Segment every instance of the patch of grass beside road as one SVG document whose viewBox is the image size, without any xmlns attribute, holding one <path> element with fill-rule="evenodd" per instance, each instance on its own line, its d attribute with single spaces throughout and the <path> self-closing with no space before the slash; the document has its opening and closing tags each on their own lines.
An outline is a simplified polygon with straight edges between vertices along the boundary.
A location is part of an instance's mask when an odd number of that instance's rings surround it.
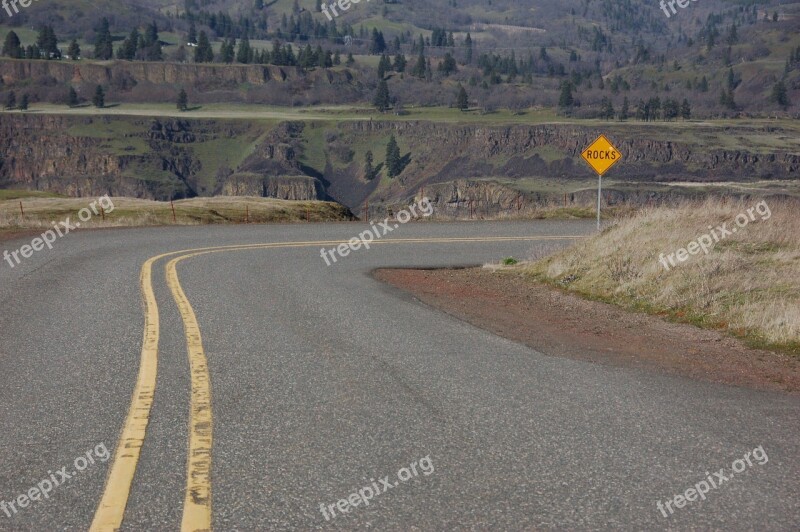
<svg viewBox="0 0 800 532">
<path fill-rule="evenodd" d="M 149 226 L 256 223 L 301 222 L 309 219 L 313 222 L 349 220 L 351 216 L 348 208 L 332 202 L 312 201 L 289 201 L 270 198 L 248 197 L 227 197 L 197 198 L 175 201 L 175 219 L 174 223 L 170 203 L 138 199 L 113 197 L 114 212 L 107 214 L 105 222 L 101 216 L 96 216 L 81 225 L 82 228 Z M 58 222 L 70 217 L 72 222 L 77 220 L 78 212 L 97 198 L 61 198 L 33 197 L 23 201 L 25 216 L 20 215 L 18 198 L 0 201 L 0 234 L 5 234 L 50 229 L 52 220 Z"/>
<path fill-rule="evenodd" d="M 730 229 L 736 216 L 759 203 L 755 200 L 740 203 L 711 200 L 700 203 L 688 203 L 679 207 L 646 209 L 615 224 L 601 233 L 566 250 L 537 262 L 523 265 L 518 268 L 534 279 L 558 286 L 586 297 L 708 328 L 722 330 L 743 339 L 753 347 L 768 348 L 799 355 L 800 351 L 800 219 L 796 216 L 800 202 L 766 199 L 773 215 L 764 221 L 759 218 L 716 244 L 706 256 L 701 252 L 667 271 L 659 261 L 660 254 L 669 255 L 710 232 L 709 226 L 716 227 L 727 222 Z"/>
</svg>

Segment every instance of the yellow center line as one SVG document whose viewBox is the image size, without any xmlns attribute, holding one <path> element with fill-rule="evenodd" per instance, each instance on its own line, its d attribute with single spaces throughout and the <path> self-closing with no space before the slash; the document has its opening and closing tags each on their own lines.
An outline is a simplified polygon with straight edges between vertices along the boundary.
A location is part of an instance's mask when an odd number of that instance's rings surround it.
<svg viewBox="0 0 800 532">
<path fill-rule="evenodd" d="M 181 261 L 210 251 L 181 256 L 172 260 L 166 266 L 167 284 L 173 295 L 183 321 L 190 366 L 191 388 L 190 425 L 187 472 L 187 480 L 181 530 L 194 532 L 211 530 L 211 482 L 210 478 L 212 441 L 211 388 L 207 360 L 202 343 L 200 328 L 193 309 L 179 282 L 176 266 Z"/>
<path fill-rule="evenodd" d="M 101 500 L 97 508 L 90 530 L 94 532 L 109 532 L 118 530 L 121 526 L 146 433 L 156 386 L 159 334 L 159 313 L 152 281 L 152 266 L 160 259 L 182 255 L 170 261 L 166 267 L 167 284 L 178 306 L 184 325 L 192 382 L 189 451 L 182 531 L 211 530 L 211 478 L 212 421 L 210 379 L 199 326 L 194 312 L 180 284 L 176 267 L 180 261 L 209 253 L 241 250 L 327 246 L 347 243 L 349 239 L 340 240 L 283 242 L 232 245 L 180 250 L 151 257 L 142 266 L 140 280 L 145 317 L 145 325 L 139 372 L 130 407 L 119 438 Z M 432 244 L 480 242 L 496 242 L 580 239 L 584 236 L 556 236 L 545 235 L 524 237 L 485 237 L 388 239 L 372 241 L 371 245 L 427 243 Z"/>
</svg>

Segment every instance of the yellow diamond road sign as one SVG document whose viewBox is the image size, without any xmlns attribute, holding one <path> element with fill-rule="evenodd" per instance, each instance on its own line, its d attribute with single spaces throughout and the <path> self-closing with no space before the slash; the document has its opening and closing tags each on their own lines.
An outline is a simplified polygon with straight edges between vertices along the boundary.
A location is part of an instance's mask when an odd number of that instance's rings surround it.
<svg viewBox="0 0 800 532">
<path fill-rule="evenodd" d="M 581 155 L 600 177 L 607 172 L 613 165 L 622 159 L 622 155 L 610 142 L 604 135 L 600 135 Z"/>
</svg>

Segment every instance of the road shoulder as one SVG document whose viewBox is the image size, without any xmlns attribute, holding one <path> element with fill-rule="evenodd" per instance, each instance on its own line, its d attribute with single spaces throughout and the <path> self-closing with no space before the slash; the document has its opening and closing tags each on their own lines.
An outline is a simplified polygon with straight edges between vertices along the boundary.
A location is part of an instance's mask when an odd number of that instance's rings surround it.
<svg viewBox="0 0 800 532">
<path fill-rule="evenodd" d="M 528 346 L 550 356 L 560 356 L 620 367 L 635 367 L 719 383 L 800 394 L 800 360 L 784 354 L 750 348 L 739 340 L 715 331 L 702 330 L 691 325 L 667 322 L 657 317 L 634 313 L 605 303 L 590 301 L 523 278 L 519 274 L 471 268 L 428 270 L 402 269 L 383 269 L 373 272 L 376 279 L 408 292 L 424 303 L 474 325 Z"/>
</svg>

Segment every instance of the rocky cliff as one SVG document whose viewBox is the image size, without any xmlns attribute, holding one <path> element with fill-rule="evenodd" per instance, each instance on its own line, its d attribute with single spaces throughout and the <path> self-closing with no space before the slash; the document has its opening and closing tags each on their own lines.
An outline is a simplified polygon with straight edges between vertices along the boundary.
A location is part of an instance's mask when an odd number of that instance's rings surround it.
<svg viewBox="0 0 800 532">
<path fill-rule="evenodd" d="M 0 81 L 7 88 L 24 88 L 41 100 L 54 102 L 66 94 L 68 86 L 74 86 L 89 99 L 97 85 L 103 85 L 114 101 L 173 101 L 177 88 L 184 87 L 192 96 L 194 101 L 205 101 L 204 93 L 213 94 L 215 101 L 246 101 L 262 103 L 289 104 L 286 96 L 301 89 L 309 101 L 323 96 L 332 103 L 357 100 L 363 88 L 350 70 L 315 69 L 307 70 L 296 67 L 265 65 L 233 65 L 114 61 L 100 63 L 34 60 L 14 60 L 5 58 L 0 60 Z"/>
<path fill-rule="evenodd" d="M 565 201 L 561 193 L 535 192 L 537 180 L 558 180 L 567 192 L 569 205 L 591 205 L 593 192 L 581 190 L 595 176 L 578 155 L 600 132 L 595 128 L 569 124 L 547 124 L 508 127 L 407 121 L 364 121 L 329 123 L 286 122 L 276 125 L 247 120 L 218 120 L 130 117 L 95 117 L 0 113 L 0 186 L 47 190 L 75 196 L 106 193 L 156 199 L 214 195 L 254 195 L 294 199 L 334 199 L 359 212 L 368 200 L 372 209 L 384 210 L 407 201 L 424 190 L 440 204 L 442 212 L 505 212 Z M 608 190 L 607 201 L 645 202 L 682 194 L 657 183 L 676 181 L 710 182 L 797 179 L 800 174 L 800 154 L 742 140 L 740 149 L 731 149 L 727 139 L 713 140 L 714 128 L 694 125 L 691 138 L 672 137 L 681 129 L 660 125 L 610 124 L 604 131 L 624 154 L 624 160 L 608 173 L 611 179 L 633 185 Z M 392 133 L 399 140 L 405 168 L 397 178 L 388 178 L 382 161 L 387 140 Z M 786 131 L 747 126 L 725 130 L 726 138 L 788 138 Z M 374 152 L 375 175 L 365 176 L 363 160 L 367 150 Z"/>
</svg>

